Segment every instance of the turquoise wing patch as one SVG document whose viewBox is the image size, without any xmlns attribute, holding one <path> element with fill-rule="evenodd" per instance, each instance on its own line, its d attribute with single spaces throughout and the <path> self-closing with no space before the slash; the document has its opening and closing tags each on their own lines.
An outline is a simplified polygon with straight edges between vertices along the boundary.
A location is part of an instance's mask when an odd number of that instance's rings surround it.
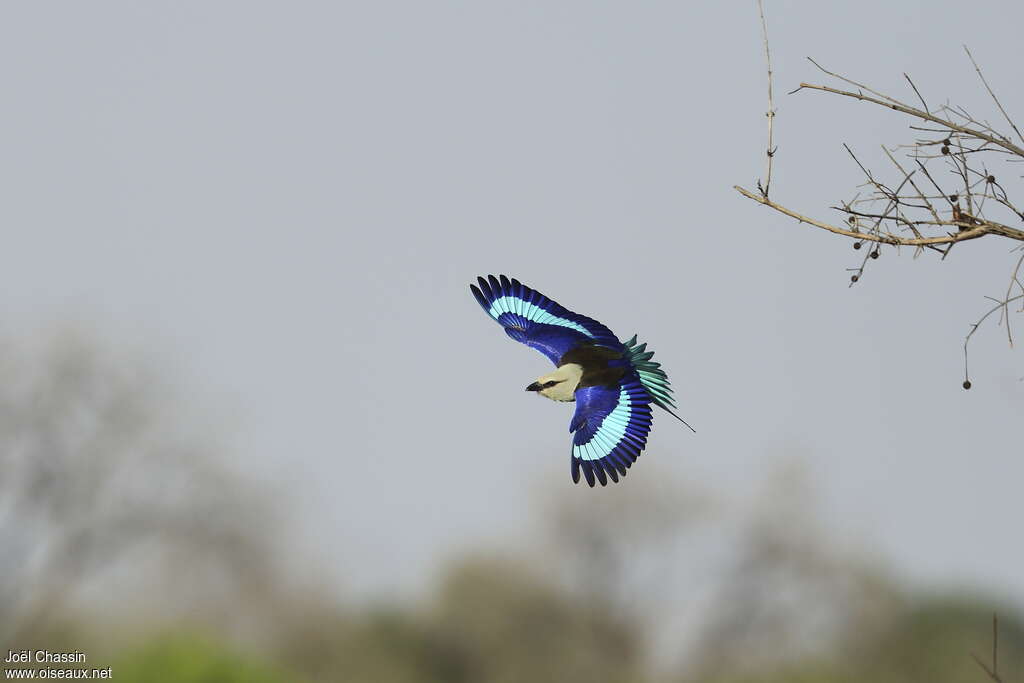
<svg viewBox="0 0 1024 683">
<path fill-rule="evenodd" d="M 622 347 L 616 336 L 605 326 L 596 320 L 572 312 L 537 291 L 503 275 L 497 277 L 490 275 L 486 278 L 479 277 L 476 284 L 471 284 L 470 289 L 479 304 L 487 314 L 504 328 L 507 335 L 517 341 L 540 351 L 557 365 L 560 359 L 566 352 L 582 343 L 597 344 L 618 350 Z"/>
<path fill-rule="evenodd" d="M 487 310 L 488 314 L 497 321 L 501 321 L 501 315 L 510 314 L 509 322 L 521 326 L 523 321 L 542 324 L 562 326 L 579 332 L 590 337 L 595 336 L 582 325 L 571 320 L 560 317 L 537 305 L 524 299 L 513 296 L 501 296 L 492 302 Z"/>
<path fill-rule="evenodd" d="M 576 393 L 576 411 L 569 430 L 574 433 L 571 462 L 571 475 L 574 482 L 579 483 L 581 471 L 591 488 L 598 482 L 605 486 L 609 478 L 614 482 L 625 476 L 628 469 L 644 449 L 652 425 L 651 396 L 635 376 L 626 375 L 617 387 L 595 386 L 579 389 Z"/>
</svg>

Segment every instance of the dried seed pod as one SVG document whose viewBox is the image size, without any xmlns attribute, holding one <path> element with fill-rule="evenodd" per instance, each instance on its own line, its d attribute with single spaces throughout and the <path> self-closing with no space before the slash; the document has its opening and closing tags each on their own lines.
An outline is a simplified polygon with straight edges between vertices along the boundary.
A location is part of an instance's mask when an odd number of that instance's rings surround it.
<svg viewBox="0 0 1024 683">
<path fill-rule="evenodd" d="M 877 248 L 870 253 L 870 257 L 873 259 L 877 259 L 879 257 L 880 253 L 878 249 Z"/>
<path fill-rule="evenodd" d="M 862 247 L 862 243 L 859 241 L 857 241 L 853 243 L 853 249 L 858 250 Z"/>
<path fill-rule="evenodd" d="M 940 150 L 942 155 L 947 155 L 951 152 L 949 146 L 945 145 Z"/>
<path fill-rule="evenodd" d="M 851 282 L 855 283 L 859 280 L 859 276 L 856 274 L 855 274 L 851 276 Z"/>
<path fill-rule="evenodd" d="M 949 196 L 949 201 L 954 203 L 958 201 L 958 195 L 956 194 L 952 194 L 950 195 Z"/>
<path fill-rule="evenodd" d="M 962 385 L 965 390 L 969 390 L 970 389 L 972 385 L 970 381 L 969 380 L 965 380 Z"/>
<path fill-rule="evenodd" d="M 988 183 L 995 183 L 996 181 L 995 176 L 993 175 L 989 175 L 986 179 Z"/>
</svg>

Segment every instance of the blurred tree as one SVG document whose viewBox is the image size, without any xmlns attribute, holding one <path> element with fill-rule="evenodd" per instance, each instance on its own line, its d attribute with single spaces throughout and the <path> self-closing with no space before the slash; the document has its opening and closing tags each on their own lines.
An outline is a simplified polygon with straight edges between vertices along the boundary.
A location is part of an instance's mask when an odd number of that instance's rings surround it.
<svg viewBox="0 0 1024 683">
<path fill-rule="evenodd" d="M 322 647 L 324 639 L 315 639 L 313 649 L 298 648 L 290 661 L 316 681 L 371 681 L 375 683 L 514 683 L 529 681 L 536 683 L 629 683 L 641 680 L 642 646 L 630 628 L 600 608 L 561 591 L 557 586 L 536 578 L 518 562 L 476 559 L 457 564 L 445 576 L 432 604 L 421 611 L 402 609 L 376 609 L 353 618 L 349 623 L 336 622 L 328 628 L 330 647 Z"/>
<path fill-rule="evenodd" d="M 0 358 L 0 548 L 0 641 L 29 644 L 32 637 L 53 631 L 85 591 L 107 614 L 149 603 L 168 611 L 195 612 L 205 596 L 229 601 L 245 594 L 258 595 L 272 578 L 271 557 L 263 539 L 271 537 L 273 517 L 268 507 L 209 449 L 186 443 L 174 421 L 175 404 L 159 400 L 155 382 L 133 365 L 114 361 L 80 338 L 64 336 L 31 351 L 7 343 Z"/>
<path fill-rule="evenodd" d="M 444 581 L 434 615 L 441 640 L 450 650 L 461 654 L 462 680 L 486 683 L 508 683 L 530 681 L 609 683 L 637 680 L 643 660 L 642 647 L 630 623 L 617 617 L 602 604 L 579 599 L 560 591 L 557 586 L 534 577 L 524 566 L 512 561 L 496 560 L 468 562 L 455 568 Z"/>
<path fill-rule="evenodd" d="M 870 681 L 881 683 L 958 683 L 973 681 L 983 683 L 991 679 L 970 655 L 977 653 L 986 664 L 990 664 L 992 612 L 987 604 L 946 598 L 924 598 L 919 601 L 910 600 L 885 629 L 854 634 L 836 650 L 815 653 L 740 673 L 729 667 L 683 680 L 706 681 L 713 683 L 780 683 L 784 682 L 851 683 Z M 1024 629 L 1019 619 L 1001 619 L 999 638 L 999 670 L 1003 681 L 1020 680 L 1024 665 Z M 745 656 L 741 648 L 732 653 Z"/>
<path fill-rule="evenodd" d="M 903 596 L 887 578 L 863 560 L 861 553 L 837 546 L 820 524 L 813 492 L 799 462 L 787 462 L 771 475 L 750 511 L 744 515 L 732 541 L 733 550 L 720 568 L 715 597 L 710 603 L 688 667 L 697 678 L 770 670 L 785 663 L 829 652 L 838 645 L 855 641 L 861 634 L 878 632 L 904 609 Z"/>
<path fill-rule="evenodd" d="M 715 547 L 726 515 L 722 500 L 692 483 L 665 476 L 633 480 L 626 486 L 602 491 L 602 496 L 566 496 L 563 490 L 547 489 L 536 508 L 539 512 L 541 546 L 531 555 L 531 564 L 539 571 L 558 580 L 560 586 L 576 599 L 616 615 L 644 645 L 644 659 L 657 663 L 676 660 L 692 638 L 693 624 L 701 619 L 700 608 L 713 578 L 719 571 L 720 549 Z"/>
<path fill-rule="evenodd" d="M 869 680 L 889 683 L 983 681 L 988 677 L 971 656 L 973 652 L 990 662 L 993 605 L 952 595 L 922 596 L 900 588 L 854 549 L 844 548 L 822 527 L 809 483 L 799 463 L 789 463 L 769 479 L 739 528 L 730 562 L 723 564 L 716 599 L 710 603 L 695 647 L 680 678 L 685 681 L 749 683 L 792 681 L 849 682 Z M 1000 630 L 1000 671 L 1024 672 L 1024 629 L 1008 608 Z"/>
<path fill-rule="evenodd" d="M 629 485 L 604 492 L 600 498 L 566 497 L 563 491 L 552 492 L 540 504 L 546 544 L 543 554 L 547 561 L 554 563 L 567 586 L 590 601 L 604 601 L 619 612 L 647 614 L 665 601 L 670 578 L 679 573 L 679 554 L 690 534 L 713 525 L 720 508 L 719 502 L 710 494 L 689 483 L 663 477 L 656 481 L 650 479 L 633 481 Z"/>
</svg>

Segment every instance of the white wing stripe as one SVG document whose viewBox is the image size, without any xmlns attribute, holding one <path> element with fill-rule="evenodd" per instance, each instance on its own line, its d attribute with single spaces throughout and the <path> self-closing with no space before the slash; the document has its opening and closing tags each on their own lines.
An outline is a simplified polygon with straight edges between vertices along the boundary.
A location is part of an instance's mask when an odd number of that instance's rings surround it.
<svg viewBox="0 0 1024 683">
<path fill-rule="evenodd" d="M 502 313 L 508 312 L 519 315 L 533 322 L 557 325 L 578 331 L 590 337 L 594 336 L 584 327 L 578 323 L 556 316 L 541 308 L 517 297 L 503 296 L 493 301 L 488 312 L 493 318 L 498 319 Z"/>
<path fill-rule="evenodd" d="M 601 424 L 588 441 L 581 445 L 573 447 L 573 456 L 583 460 L 596 460 L 610 455 L 613 450 L 623 439 L 628 427 L 631 415 L 631 399 L 626 389 L 620 389 L 619 397 L 615 408 L 607 415 L 603 419 Z"/>
</svg>

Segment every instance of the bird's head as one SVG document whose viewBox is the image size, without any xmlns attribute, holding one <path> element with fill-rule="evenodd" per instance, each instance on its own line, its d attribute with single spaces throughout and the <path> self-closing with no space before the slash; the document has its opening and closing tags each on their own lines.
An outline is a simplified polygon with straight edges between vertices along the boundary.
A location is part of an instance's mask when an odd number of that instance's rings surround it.
<svg viewBox="0 0 1024 683">
<path fill-rule="evenodd" d="M 526 388 L 527 391 L 533 391 L 552 400 L 559 401 L 575 401 L 574 393 L 579 384 L 582 374 L 582 366 L 575 364 L 568 364 L 558 367 L 554 372 L 540 377 Z"/>
</svg>

